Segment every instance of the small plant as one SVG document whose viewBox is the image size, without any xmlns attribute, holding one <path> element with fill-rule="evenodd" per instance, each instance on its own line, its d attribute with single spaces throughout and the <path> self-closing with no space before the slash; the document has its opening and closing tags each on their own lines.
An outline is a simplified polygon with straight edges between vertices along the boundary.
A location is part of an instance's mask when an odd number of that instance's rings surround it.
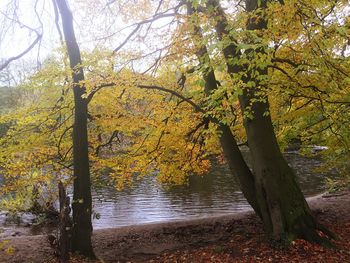
<svg viewBox="0 0 350 263">
<path fill-rule="evenodd" d="M 228 249 L 224 246 L 217 246 L 213 248 L 213 252 L 216 253 L 222 253 L 226 251 L 224 250 Z"/>
<path fill-rule="evenodd" d="M 341 191 L 350 187 L 350 175 L 342 178 L 341 179 L 339 178 L 336 180 L 329 178 L 326 179 L 326 183 L 329 193 L 334 193 L 340 191 Z"/>
<path fill-rule="evenodd" d="M 4 241 L 0 241 L 0 250 L 4 250 L 7 255 L 12 255 L 15 251 L 14 247 L 10 245 L 9 244 L 9 240 L 2 240 Z"/>
</svg>

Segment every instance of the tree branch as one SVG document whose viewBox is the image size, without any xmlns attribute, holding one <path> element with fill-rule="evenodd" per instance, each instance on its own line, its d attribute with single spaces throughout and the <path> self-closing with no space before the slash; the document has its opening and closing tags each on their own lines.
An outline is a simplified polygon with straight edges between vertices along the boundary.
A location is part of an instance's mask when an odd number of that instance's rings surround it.
<svg viewBox="0 0 350 263">
<path fill-rule="evenodd" d="M 163 11 L 165 12 L 157 14 L 156 15 L 152 17 L 139 22 L 131 26 L 136 26 L 133 30 L 119 46 L 113 50 L 113 54 L 117 53 L 120 49 L 124 47 L 124 46 L 138 31 L 144 24 L 152 23 L 157 20 L 163 18 L 175 16 L 177 14 L 176 10 L 183 4 L 181 3 L 174 8 L 175 12 L 173 13 L 166 13 L 170 10 Z"/>
<path fill-rule="evenodd" d="M 164 87 L 153 85 L 139 85 L 141 84 L 135 86 L 139 87 L 138 88 L 154 90 L 157 90 L 169 93 L 179 98 L 193 106 L 194 108 L 197 112 L 206 113 L 202 108 L 190 99 L 173 90 Z"/>
<path fill-rule="evenodd" d="M 97 146 L 95 152 L 96 155 L 99 155 L 101 148 L 105 147 L 109 145 L 113 142 L 114 138 L 117 138 L 119 142 L 120 141 L 118 137 L 119 132 L 116 130 L 115 130 L 110 137 L 107 142 L 104 143 Z"/>
<path fill-rule="evenodd" d="M 42 34 L 41 34 L 35 30 L 34 31 L 37 36 L 36 38 L 24 51 L 17 55 L 9 58 L 10 59 L 5 60 L 5 62 L 4 63 L 0 65 L 0 71 L 1 71 L 7 67 L 11 62 L 16 60 L 22 57 L 28 53 L 41 39 L 42 38 Z"/>
</svg>

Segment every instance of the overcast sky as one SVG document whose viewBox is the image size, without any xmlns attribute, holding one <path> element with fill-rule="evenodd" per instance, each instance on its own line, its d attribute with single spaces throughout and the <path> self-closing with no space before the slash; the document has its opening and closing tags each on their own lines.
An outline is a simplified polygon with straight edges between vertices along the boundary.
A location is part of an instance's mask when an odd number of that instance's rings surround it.
<svg viewBox="0 0 350 263">
<path fill-rule="evenodd" d="M 22 58 L 27 61 L 31 61 L 33 68 L 37 62 L 41 62 L 54 50 L 60 46 L 59 35 L 55 23 L 54 9 L 51 0 L 1 0 L 0 5 L 0 60 L 4 60 L 12 56 L 16 56 L 22 52 L 36 39 L 37 35 L 32 29 L 43 34 L 42 40 L 27 54 Z M 113 49 L 119 46 L 135 27 L 129 26 L 142 19 L 150 17 L 156 8 L 159 1 L 147 1 L 143 0 L 135 1 L 114 1 L 115 3 L 109 5 L 107 0 L 83 0 L 81 1 L 69 1 L 74 18 L 74 22 L 75 32 L 80 46 L 82 50 L 92 50 L 97 47 L 102 47 Z M 167 28 L 161 28 L 172 19 L 166 18 L 153 23 L 152 28 L 160 28 L 155 36 L 156 29 L 150 32 L 149 37 L 138 41 L 134 37 L 123 49 L 132 49 L 140 51 L 144 51 L 158 48 L 162 46 L 162 36 L 168 33 Z M 141 8 L 136 5 L 143 2 L 146 3 L 144 10 L 137 10 Z M 134 2 L 135 11 L 129 5 Z M 130 15 L 128 18 L 126 10 L 130 10 Z"/>
<path fill-rule="evenodd" d="M 53 9 L 52 0 L 0 0 L 0 61 L 19 54 L 25 50 L 36 38 L 36 34 L 31 28 L 43 34 L 43 38 L 23 59 L 29 67 L 37 67 L 37 62 L 41 62 L 54 50 L 60 46 L 59 36 L 55 25 L 54 7 Z M 79 44 L 82 50 L 93 50 L 94 48 L 103 46 L 112 50 L 120 45 L 136 26 L 127 26 L 152 16 L 158 5 L 159 0 L 119 0 L 115 1 L 109 0 L 69 0 L 73 14 L 75 30 Z M 175 27 L 163 27 L 171 21 L 171 17 L 156 21 L 152 26 L 153 30 L 150 31 L 147 38 L 141 38 L 133 37 L 121 51 L 130 50 L 141 53 L 150 52 L 164 46 L 169 39 L 169 31 Z M 146 64 L 151 64 L 158 54 L 156 54 L 147 60 L 143 60 L 138 66 L 146 68 Z M 179 1 L 175 0 L 166 0 L 163 5 L 163 10 L 175 5 Z M 350 13 L 350 8 L 345 8 L 339 16 L 344 17 Z M 222 1 L 225 7 L 233 6 L 234 0 L 229 3 Z M 138 36 L 142 36 L 149 26 L 145 25 L 142 31 Z M 13 62 L 10 67 L 11 71 L 16 64 L 23 62 Z"/>
</svg>

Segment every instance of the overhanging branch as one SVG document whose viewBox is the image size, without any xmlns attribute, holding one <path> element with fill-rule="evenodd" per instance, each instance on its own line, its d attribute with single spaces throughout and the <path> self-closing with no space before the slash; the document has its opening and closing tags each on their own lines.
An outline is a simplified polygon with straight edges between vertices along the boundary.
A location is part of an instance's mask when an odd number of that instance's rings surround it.
<svg viewBox="0 0 350 263">
<path fill-rule="evenodd" d="M 164 87 L 153 85 L 139 85 L 141 84 L 135 86 L 139 87 L 138 88 L 154 90 L 157 90 L 169 93 L 179 98 L 193 106 L 195 110 L 202 113 L 206 113 L 202 108 L 190 99 L 173 90 Z"/>
</svg>

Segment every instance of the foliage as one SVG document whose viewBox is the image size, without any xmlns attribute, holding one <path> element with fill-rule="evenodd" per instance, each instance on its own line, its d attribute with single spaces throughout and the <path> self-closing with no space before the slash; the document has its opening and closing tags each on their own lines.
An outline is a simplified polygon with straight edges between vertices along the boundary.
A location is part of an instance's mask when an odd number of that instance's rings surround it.
<svg viewBox="0 0 350 263">
<path fill-rule="evenodd" d="M 350 136 L 348 127 L 350 118 L 348 109 L 350 104 L 349 65 L 348 36 L 350 31 L 347 7 L 347 1 L 287 1 L 285 6 L 277 5 L 270 8 L 271 24 L 271 29 L 268 33 L 268 39 L 273 39 L 274 46 L 272 52 L 270 71 L 271 69 L 270 86 L 273 90 L 270 96 L 274 102 L 274 106 L 280 137 L 287 141 L 294 138 L 299 138 L 306 144 L 323 145 L 329 148 L 321 153 L 326 161 L 326 166 L 330 168 L 336 167 L 339 173 L 348 174 L 348 161 L 350 157 L 349 140 Z"/>
<path fill-rule="evenodd" d="M 15 251 L 14 247 L 9 244 L 10 243 L 9 240 L 1 240 L 0 243 L 0 251 L 4 251 L 8 256 L 12 255 Z"/>
<path fill-rule="evenodd" d="M 87 97 L 93 95 L 89 104 L 89 137 L 91 166 L 95 181 L 101 176 L 119 189 L 131 184 L 136 175 L 157 174 L 159 179 L 164 182 L 180 184 L 186 182 L 188 174 L 195 172 L 200 174 L 208 170 L 209 166 L 203 147 L 183 135 L 191 133 L 200 120 L 200 116 L 181 100 L 166 93 L 144 90 L 137 87 L 137 83 L 162 83 L 162 78 L 155 79 L 149 76 L 136 74 L 127 69 L 116 72 L 110 70 L 112 61 L 106 58 L 106 51 L 97 51 L 92 54 L 85 53 L 83 66 L 88 69 L 84 84 L 87 89 Z M 1 148 L 0 156 L 5 182 L 1 189 L 2 195 L 8 195 L 8 199 L 2 203 L 7 206 L 26 203 L 34 186 L 44 191 L 47 198 L 53 196 L 58 181 L 71 182 L 72 147 L 71 143 L 72 113 L 73 108 L 71 87 L 67 79 L 69 71 L 60 61 L 61 55 L 59 53 L 46 62 L 42 69 L 21 85 L 20 89 L 26 90 L 27 96 L 23 102 L 24 106 L 1 116 L 1 123 L 11 123 L 9 130 L 0 140 Z M 164 85 L 174 84 L 171 80 L 164 78 Z M 13 200 L 11 195 L 16 192 L 17 199 Z"/>
<path fill-rule="evenodd" d="M 157 11 L 154 18 L 174 9 L 174 22 L 165 30 L 159 30 L 159 43 L 144 39 L 155 37 L 155 28 L 145 27 L 151 23 L 141 24 L 139 35 L 143 46 L 135 53 L 135 46 L 126 51 L 113 52 L 105 45 L 96 45 L 93 51 L 87 47 L 83 53 L 83 65 L 86 75 L 85 86 L 89 103 L 89 139 L 91 167 L 94 180 L 103 180 L 119 189 L 132 183 L 135 178 L 146 175 L 156 175 L 161 182 L 178 184 L 185 183 L 190 173 L 204 174 L 210 167 L 208 156 L 221 153 L 218 143 L 217 123 L 228 124 L 240 142 L 246 141 L 238 99 L 243 91 L 253 87 L 254 82 L 244 84 L 241 80 L 246 72 L 228 77 L 221 50 L 234 38 L 240 41 L 239 48 L 243 53 L 241 59 L 232 57 L 232 64 L 240 66 L 249 65 L 248 69 L 255 74 L 262 68 L 269 68 L 268 76 L 258 76 L 265 87 L 260 90 L 269 96 L 271 114 L 281 146 L 287 146 L 290 141 L 297 139 L 308 145 L 313 144 L 324 145 L 329 148 L 322 152 L 329 168 L 336 168 L 341 173 L 348 174 L 350 153 L 349 115 L 350 91 L 348 38 L 350 31 L 347 1 L 299 0 L 290 0 L 281 5 L 278 0 L 271 2 L 267 8 L 268 30 L 254 32 L 245 30 L 246 13 L 238 6 L 232 11 L 228 10 L 229 34 L 220 42 L 213 29 L 215 21 L 214 10 L 190 16 L 184 14 L 177 1 L 166 1 Z M 30 194 L 34 186 L 39 186 L 49 193 L 56 187 L 58 179 L 71 184 L 73 106 L 71 74 L 64 52 L 56 51 L 47 58 L 41 69 L 17 86 L 24 95 L 19 108 L 1 113 L 0 124 L 8 126 L 0 139 L 0 161 L 4 177 L 1 193 L 10 197 L 14 192 L 21 193 L 17 197 L 25 199 L 23 192 Z M 148 19 L 157 7 L 148 1 L 139 1 L 131 6 L 127 1 L 119 1 L 118 5 L 110 7 L 112 11 L 129 10 L 123 16 L 124 20 L 133 22 L 137 19 Z M 213 67 L 220 85 L 208 98 L 204 93 L 202 75 L 209 66 Z M 210 54 L 210 64 L 200 65 L 194 56 L 203 41 Z M 193 36 L 193 24 L 200 24 L 204 39 Z M 165 45 L 153 64 L 146 68 L 142 63 L 149 64 L 150 58 L 154 58 L 159 44 Z M 194 7 L 201 7 L 205 1 L 191 1 Z M 169 88 L 173 93 L 156 88 L 145 88 L 145 86 Z M 179 83 L 179 74 L 187 77 L 185 83 Z M 263 48 L 267 52 L 244 52 Z M 133 64 L 137 60 L 139 70 L 133 70 Z M 181 96 L 191 101 L 197 108 L 185 101 Z M 95 2 L 96 8 L 100 8 L 100 2 Z"/>
</svg>

